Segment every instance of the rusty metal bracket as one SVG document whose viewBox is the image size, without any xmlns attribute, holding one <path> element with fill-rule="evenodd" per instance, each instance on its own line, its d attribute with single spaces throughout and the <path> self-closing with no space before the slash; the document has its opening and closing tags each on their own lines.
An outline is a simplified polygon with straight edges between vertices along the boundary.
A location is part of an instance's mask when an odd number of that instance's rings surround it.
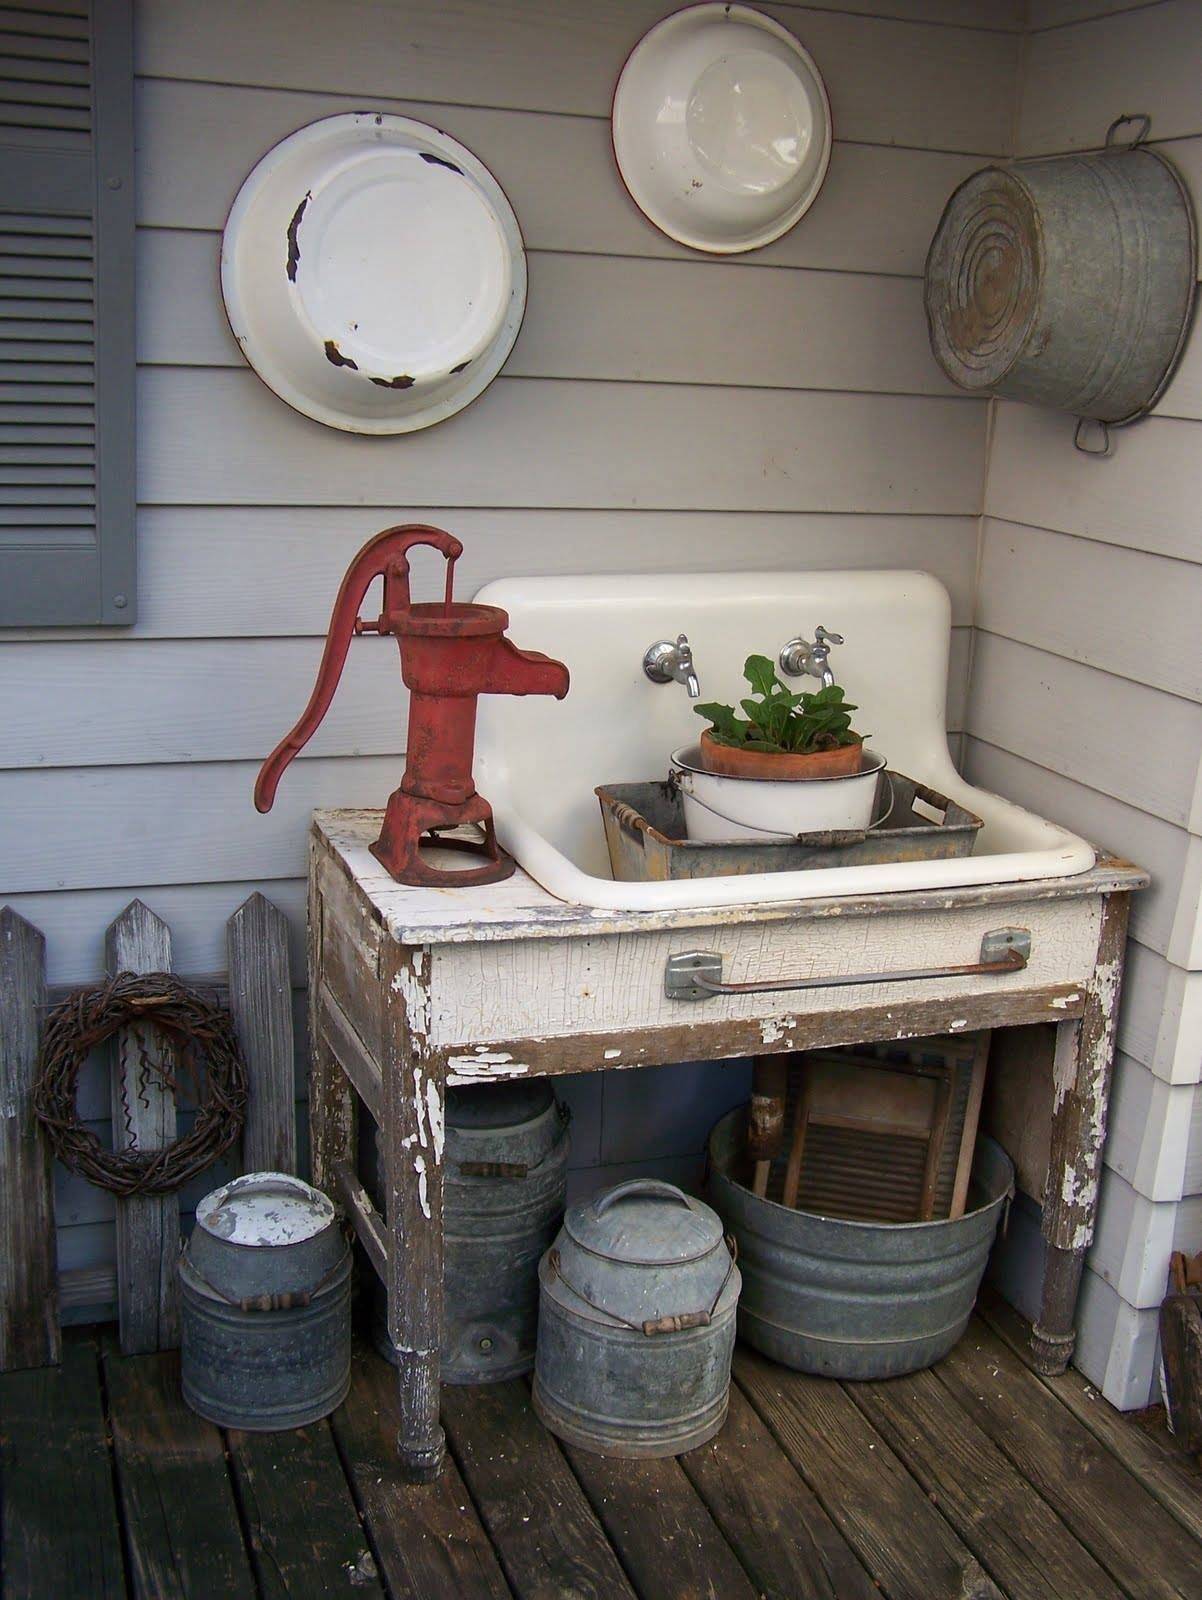
<svg viewBox="0 0 1202 1600">
<path fill-rule="evenodd" d="M 723 957 L 720 953 L 696 951 L 684 952 L 670 956 L 666 962 L 664 995 L 671 1000 L 704 1001 L 721 994 L 755 994 L 892 982 L 908 982 L 959 976 L 1001 976 L 1022 971 L 1028 964 L 1032 947 L 1030 931 L 1018 928 L 1000 928 L 984 934 L 977 962 L 929 968 L 888 970 L 867 973 L 830 975 L 796 979 L 722 982 Z"/>
</svg>

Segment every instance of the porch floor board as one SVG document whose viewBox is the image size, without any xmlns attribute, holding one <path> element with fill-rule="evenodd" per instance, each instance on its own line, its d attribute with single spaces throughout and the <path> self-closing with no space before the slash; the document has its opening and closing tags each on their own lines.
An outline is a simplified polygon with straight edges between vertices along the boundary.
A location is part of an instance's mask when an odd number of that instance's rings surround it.
<svg viewBox="0 0 1202 1600">
<path fill-rule="evenodd" d="M 1156 1427 L 1116 1414 L 1077 1373 L 1042 1381 L 1022 1358 L 1022 1323 L 1008 1309 L 988 1300 L 957 1351 L 932 1372 L 880 1383 L 848 1385 L 796 1375 L 740 1348 L 728 1424 L 714 1442 L 675 1460 L 619 1463 L 563 1447 L 536 1422 L 525 1382 L 443 1392 L 449 1459 L 438 1483 L 417 1487 L 401 1481 L 391 1447 L 398 1421 L 392 1372 L 370 1348 L 357 1347 L 350 1397 L 331 1419 L 291 1434 L 259 1435 L 220 1430 L 193 1416 L 179 1399 L 177 1355 L 122 1357 L 110 1332 L 69 1334 L 61 1368 L 0 1376 L 0 1590 L 5 1600 L 131 1596 L 135 1600 L 318 1600 L 329 1595 L 421 1600 L 757 1600 L 1043 1600 L 1202 1600 L 1202 1472 Z"/>
</svg>

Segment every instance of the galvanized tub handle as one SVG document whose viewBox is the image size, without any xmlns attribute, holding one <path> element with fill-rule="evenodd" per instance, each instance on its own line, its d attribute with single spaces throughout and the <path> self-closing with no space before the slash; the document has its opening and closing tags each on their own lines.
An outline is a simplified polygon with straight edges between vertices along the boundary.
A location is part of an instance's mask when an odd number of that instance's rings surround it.
<svg viewBox="0 0 1202 1600">
<path fill-rule="evenodd" d="M 737 1263 L 738 1253 L 737 1241 L 732 1233 L 724 1233 L 723 1238 L 729 1257 L 727 1269 L 710 1308 L 691 1312 L 670 1314 L 658 1318 L 635 1322 L 607 1309 L 591 1298 L 563 1275 L 559 1248 L 551 1247 L 546 1258 L 548 1269 L 578 1299 L 611 1320 L 649 1337 L 701 1327 L 709 1327 Z M 692 1209 L 691 1200 L 674 1186 L 661 1181 L 648 1179 L 630 1181 L 617 1187 L 605 1199 L 617 1197 L 620 1191 L 668 1191 Z"/>
<path fill-rule="evenodd" d="M 1133 149 L 1144 142 L 1150 135 L 1151 121 L 1150 114 L 1123 114 L 1113 120 L 1107 130 L 1104 142 L 1104 148 Z M 1121 144 L 1114 136 L 1117 129 L 1126 124 L 1138 124 L 1139 128 L 1134 137 Z"/>
<path fill-rule="evenodd" d="M 633 1194 L 676 1200 L 690 1209 L 694 1209 L 694 1202 L 678 1187 L 663 1180 L 643 1178 L 625 1181 L 607 1192 L 594 1206 L 595 1214 L 600 1215 L 618 1200 Z"/>
<path fill-rule="evenodd" d="M 1107 423 L 1098 419 L 1083 416 L 1078 418 L 1074 436 L 1074 445 L 1077 450 L 1088 455 L 1105 459 L 1111 455 L 1113 446 L 1110 429 Z M 1100 438 L 1100 444 L 1089 444 L 1090 437 Z"/>
</svg>

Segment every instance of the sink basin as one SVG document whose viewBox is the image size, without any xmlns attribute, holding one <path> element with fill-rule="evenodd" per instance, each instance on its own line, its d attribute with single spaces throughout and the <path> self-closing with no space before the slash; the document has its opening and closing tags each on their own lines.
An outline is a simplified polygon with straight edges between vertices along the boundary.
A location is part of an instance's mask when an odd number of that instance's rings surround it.
<svg viewBox="0 0 1202 1600">
<path fill-rule="evenodd" d="M 485 695 L 479 703 L 475 769 L 477 785 L 493 805 L 498 837 L 532 878 L 561 900 L 604 909 L 661 909 L 752 904 L 1063 877 L 1089 870 L 1096 856 L 1085 840 L 963 780 L 953 766 L 946 743 L 946 699 L 951 620 L 949 596 L 936 579 L 922 572 L 876 570 L 507 578 L 487 585 L 475 598 L 510 613 L 510 636 L 519 647 L 544 651 L 569 665 L 572 689 L 565 700 Z M 735 703 L 743 688 L 742 663 L 753 652 L 775 657 L 783 642 L 800 633 L 810 637 L 818 623 L 846 637 L 831 655 L 837 680 L 859 708 L 854 721 L 892 766 L 962 804 L 985 820 L 974 854 L 967 859 L 894 863 L 670 882 L 618 883 L 611 876 L 595 787 L 601 784 L 664 778 L 670 751 L 696 740 L 702 727 L 682 686 L 650 683 L 640 666 L 647 645 L 685 631 L 691 641 L 704 699 Z"/>
</svg>

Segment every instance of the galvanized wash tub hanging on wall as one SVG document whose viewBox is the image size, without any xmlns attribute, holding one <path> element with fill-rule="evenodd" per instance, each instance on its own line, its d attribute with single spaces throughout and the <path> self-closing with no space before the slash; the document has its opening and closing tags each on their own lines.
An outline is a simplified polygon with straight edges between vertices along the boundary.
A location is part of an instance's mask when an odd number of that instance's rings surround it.
<svg viewBox="0 0 1202 1600">
<path fill-rule="evenodd" d="M 954 191 L 936 231 L 926 262 L 925 297 L 931 348 L 945 374 L 963 388 L 1061 409 L 1079 416 L 1078 447 L 1102 454 L 1108 449 L 1107 425 L 1125 425 L 1145 415 L 1163 395 L 1184 349 L 1194 302 L 1197 268 L 1196 226 L 1189 196 L 1175 167 L 1157 152 L 1142 147 L 1151 119 L 1122 117 L 1110 126 L 1103 151 L 1029 160 L 980 170 Z M 1088 419 L 1101 424 L 1102 449 L 1086 444 L 1083 427 Z M 1113 140 L 1126 122 L 1140 125 L 1135 140 L 1121 146 Z"/>
</svg>

